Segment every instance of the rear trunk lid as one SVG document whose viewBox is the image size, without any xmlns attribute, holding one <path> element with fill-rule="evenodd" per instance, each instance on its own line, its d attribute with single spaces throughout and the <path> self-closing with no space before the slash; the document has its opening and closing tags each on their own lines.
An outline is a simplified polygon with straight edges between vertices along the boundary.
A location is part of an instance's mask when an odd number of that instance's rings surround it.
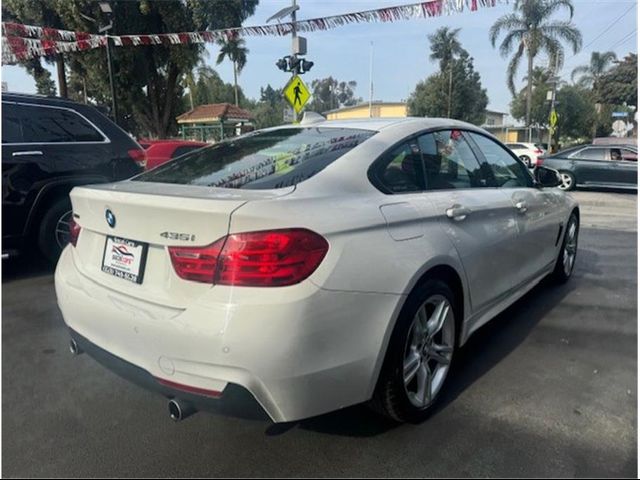
<svg viewBox="0 0 640 480">
<path fill-rule="evenodd" d="M 211 244 L 228 233 L 231 214 L 247 202 L 273 198 L 291 193 L 296 187 L 273 190 L 244 190 L 128 181 L 111 184 L 76 188 L 70 193 L 75 219 L 82 229 L 74 254 L 74 260 L 79 271 L 88 278 L 105 287 L 141 300 L 175 308 L 183 308 L 198 295 L 211 288 L 211 285 L 182 280 L 175 273 L 167 250 L 168 246 L 203 246 Z M 123 266 L 119 261 L 130 262 Z M 118 258 L 112 258 L 112 251 Z"/>
</svg>

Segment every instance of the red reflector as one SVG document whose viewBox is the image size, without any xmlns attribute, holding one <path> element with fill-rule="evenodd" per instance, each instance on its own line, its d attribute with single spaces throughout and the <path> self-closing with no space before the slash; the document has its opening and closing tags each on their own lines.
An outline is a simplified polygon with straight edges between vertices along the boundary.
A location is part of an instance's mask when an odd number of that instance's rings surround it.
<svg viewBox="0 0 640 480">
<path fill-rule="evenodd" d="M 157 382 L 166 387 L 173 389 L 182 391 L 188 393 L 205 396 L 216 398 L 220 398 L 222 396 L 222 392 L 195 387 L 181 384 L 158 378 L 156 378 Z"/>
<path fill-rule="evenodd" d="M 175 271 L 181 278 L 201 282 L 224 285 L 264 287 L 271 286 L 285 286 L 299 283 L 311 275 L 321 263 L 329 248 L 328 242 L 318 234 L 305 229 L 288 229 L 268 231 L 243 233 L 229 235 L 208 246 L 199 248 L 183 247 L 169 247 L 169 251 Z"/>
<path fill-rule="evenodd" d="M 69 226 L 69 243 L 75 247 L 76 247 L 81 228 L 75 221 L 75 220 L 72 214 Z"/>
<path fill-rule="evenodd" d="M 145 168 L 147 163 L 147 155 L 145 150 L 136 148 L 136 149 L 127 150 L 129 155 L 140 167 Z"/>
<path fill-rule="evenodd" d="M 543 164 L 544 160 L 544 158 L 542 157 L 537 157 L 536 162 L 536 166 L 541 166 Z"/>
</svg>

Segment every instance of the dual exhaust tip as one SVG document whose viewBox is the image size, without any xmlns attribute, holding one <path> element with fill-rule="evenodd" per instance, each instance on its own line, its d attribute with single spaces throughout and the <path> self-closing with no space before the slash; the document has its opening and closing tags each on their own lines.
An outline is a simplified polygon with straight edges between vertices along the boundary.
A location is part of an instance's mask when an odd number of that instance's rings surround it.
<svg viewBox="0 0 640 480">
<path fill-rule="evenodd" d="M 197 412 L 196 408 L 191 403 L 178 399 L 171 399 L 168 403 L 168 408 L 170 417 L 173 421 L 178 422 L 187 418 Z M 69 345 L 69 349 L 72 355 L 78 356 L 84 352 L 74 339 L 71 339 Z"/>
</svg>

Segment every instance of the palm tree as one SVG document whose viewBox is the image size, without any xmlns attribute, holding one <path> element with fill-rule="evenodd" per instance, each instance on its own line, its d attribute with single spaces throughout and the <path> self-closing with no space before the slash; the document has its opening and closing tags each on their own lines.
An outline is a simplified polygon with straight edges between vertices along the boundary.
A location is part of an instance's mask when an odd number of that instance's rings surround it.
<svg viewBox="0 0 640 480">
<path fill-rule="evenodd" d="M 571 77 L 572 81 L 579 75 L 581 76 L 577 83 L 580 87 L 598 89 L 601 78 L 611 67 L 613 63 L 617 58 L 615 53 L 612 51 L 608 51 L 603 53 L 597 52 L 592 52 L 591 57 L 590 64 L 577 67 L 572 71 Z"/>
<path fill-rule="evenodd" d="M 579 30 L 569 21 L 554 20 L 550 18 L 559 10 L 565 8 L 569 10 L 570 20 L 573 16 L 573 4 L 571 0 L 516 0 L 514 4 L 514 12 L 500 17 L 490 29 L 490 39 L 494 48 L 499 37 L 504 31 L 505 35 L 500 45 L 499 49 L 501 56 L 507 57 L 515 47 L 515 53 L 508 64 L 507 78 L 508 86 L 511 92 L 515 96 L 514 78 L 519 64 L 524 55 L 527 59 L 527 89 L 525 123 L 530 126 L 532 90 L 532 76 L 534 60 L 540 53 L 547 53 L 549 58 L 556 59 L 558 69 L 562 66 L 564 55 L 562 41 L 568 42 L 575 54 L 580 49 L 582 42 L 582 36 Z"/>
<path fill-rule="evenodd" d="M 233 62 L 234 74 L 235 105 L 238 106 L 238 86 L 237 77 L 246 64 L 247 58 L 249 51 L 245 46 L 245 41 L 237 36 L 235 37 L 229 37 L 225 40 L 220 41 L 221 48 L 217 58 L 217 64 L 220 64 L 226 58 Z"/>
<path fill-rule="evenodd" d="M 431 44 L 431 51 L 430 60 L 439 60 L 441 73 L 444 75 L 447 70 L 449 75 L 448 108 L 447 116 L 451 116 L 451 103 L 453 84 L 453 60 L 464 51 L 457 37 L 460 29 L 450 29 L 447 27 L 441 27 L 433 34 L 427 36 Z"/>
</svg>

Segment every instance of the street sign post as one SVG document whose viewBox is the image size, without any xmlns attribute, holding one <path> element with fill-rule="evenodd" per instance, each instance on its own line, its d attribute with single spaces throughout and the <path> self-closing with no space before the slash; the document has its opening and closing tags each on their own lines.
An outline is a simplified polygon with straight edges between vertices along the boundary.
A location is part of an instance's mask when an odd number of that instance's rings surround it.
<svg viewBox="0 0 640 480">
<path fill-rule="evenodd" d="M 284 89 L 283 93 L 288 102 L 291 104 L 296 113 L 300 113 L 304 106 L 310 98 L 310 93 L 306 85 L 298 75 L 295 74 Z"/>
</svg>

